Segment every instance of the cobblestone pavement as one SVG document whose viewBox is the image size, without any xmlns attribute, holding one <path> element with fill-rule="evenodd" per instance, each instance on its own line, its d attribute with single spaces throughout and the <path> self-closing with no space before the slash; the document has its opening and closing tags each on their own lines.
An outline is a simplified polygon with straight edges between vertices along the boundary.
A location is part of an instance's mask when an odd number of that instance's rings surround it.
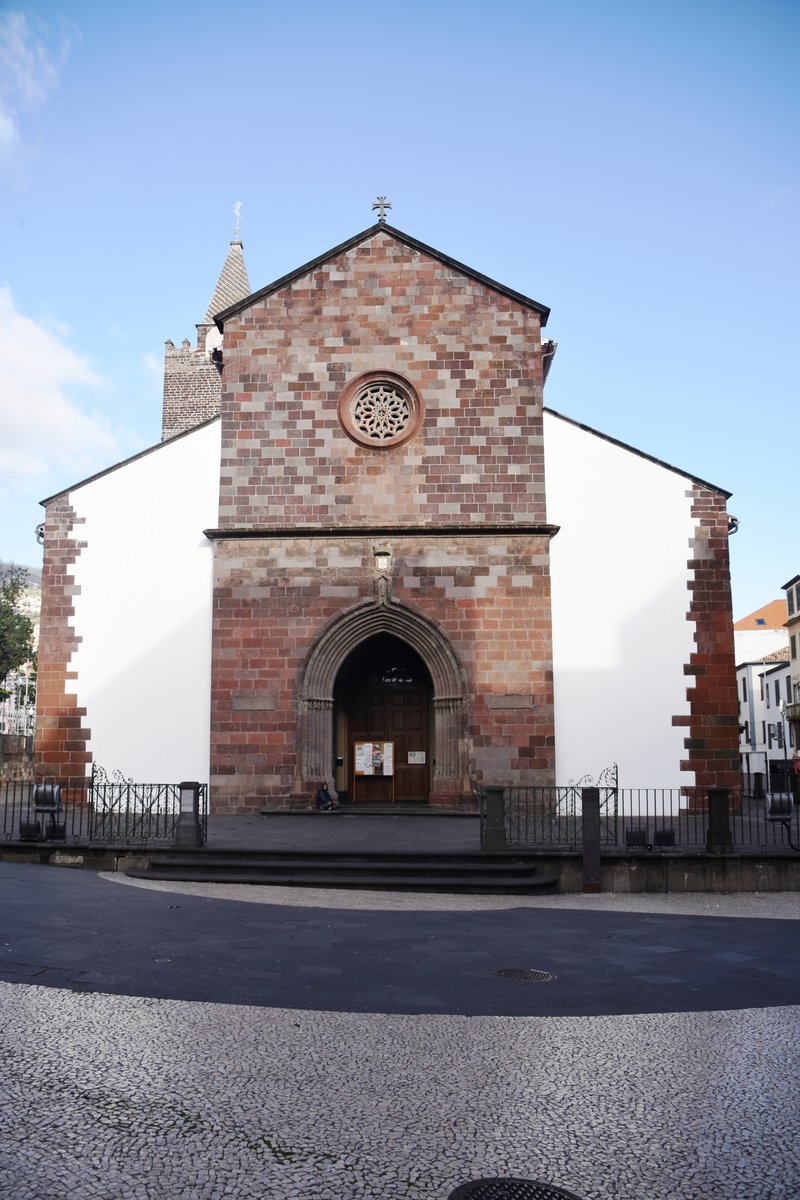
<svg viewBox="0 0 800 1200">
<path fill-rule="evenodd" d="M 792 1200 L 800 1195 L 797 1088 L 800 994 L 797 988 L 798 896 L 444 897 L 188 885 L 123 884 L 121 878 L 0 863 L 3 979 L 0 983 L 0 1195 L 5 1200 L 59 1200 L 268 1198 L 272 1200 L 444 1200 L 460 1182 L 504 1174 L 551 1181 L 588 1200 Z M 549 954 L 565 937 L 598 944 L 588 970 L 618 976 L 619 996 L 636 989 L 649 944 L 652 966 L 647 1011 L 567 1015 L 551 1002 L 551 1013 L 491 1014 L 446 987 L 426 952 L 408 990 L 437 989 L 424 1011 L 355 1010 L 336 973 L 337 943 L 331 932 L 347 918 L 360 921 L 362 976 L 389 980 L 380 941 L 395 947 L 415 936 L 430 949 L 433 935 L 452 972 L 482 949 L 497 963 L 494 942 L 505 919 L 521 939 L 526 920 L 538 932 L 514 960 L 527 963 L 531 946 Z M 293 941 L 297 976 L 306 964 L 315 1000 L 289 1006 L 254 998 L 253 1004 L 174 998 L 183 976 L 185 917 L 206 934 L 189 948 L 211 975 L 222 962 L 232 985 L 254 959 L 270 961 L 279 927 L 283 954 Z M 675 1010 L 672 978 L 708 997 L 705 978 L 738 970 L 741 976 L 724 1005 L 700 1011 L 686 1003 Z M 567 955 L 565 973 L 554 983 L 501 982 L 529 998 L 577 977 Z M 753 1002 L 752 975 L 769 977 L 780 998 L 776 1003 Z M 125 994 L 128 955 L 139 973 L 139 995 Z M 110 954 L 105 930 L 116 924 L 117 955 Z M 150 962 L 136 935 L 149 929 Z M 669 1012 L 652 1003 L 660 987 Z M 463 970 L 458 987 L 471 990 Z"/>
</svg>

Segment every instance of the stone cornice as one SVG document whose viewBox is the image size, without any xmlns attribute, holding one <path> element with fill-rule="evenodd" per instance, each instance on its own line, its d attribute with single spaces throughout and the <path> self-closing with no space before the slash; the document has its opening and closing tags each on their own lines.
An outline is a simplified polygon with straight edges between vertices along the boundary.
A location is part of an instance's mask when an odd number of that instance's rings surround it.
<svg viewBox="0 0 800 1200">
<path fill-rule="evenodd" d="M 314 527 L 305 525 L 301 527 L 237 527 L 204 529 L 204 536 L 210 540 L 235 540 L 309 538 L 352 538 L 427 537 L 444 538 L 460 536 L 491 537 L 503 536 L 508 537 L 541 536 L 552 538 L 558 533 L 560 526 L 548 524 L 466 524 L 468 525 L 425 526 Z"/>
</svg>

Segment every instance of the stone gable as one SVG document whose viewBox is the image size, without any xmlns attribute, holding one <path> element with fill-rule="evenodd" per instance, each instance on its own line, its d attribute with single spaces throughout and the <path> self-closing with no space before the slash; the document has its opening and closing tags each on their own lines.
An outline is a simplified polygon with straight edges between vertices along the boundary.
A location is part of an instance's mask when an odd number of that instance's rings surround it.
<svg viewBox="0 0 800 1200">
<path fill-rule="evenodd" d="M 540 314 L 379 230 L 370 238 L 235 314 L 226 321 L 222 409 L 223 435 L 220 525 L 224 528 L 270 528 L 378 525 L 531 524 L 545 521 Z M 389 371 L 408 381 L 419 396 L 424 412 L 418 432 L 402 445 L 383 450 L 357 444 L 343 428 L 337 409 L 343 390 L 362 375 Z"/>
</svg>

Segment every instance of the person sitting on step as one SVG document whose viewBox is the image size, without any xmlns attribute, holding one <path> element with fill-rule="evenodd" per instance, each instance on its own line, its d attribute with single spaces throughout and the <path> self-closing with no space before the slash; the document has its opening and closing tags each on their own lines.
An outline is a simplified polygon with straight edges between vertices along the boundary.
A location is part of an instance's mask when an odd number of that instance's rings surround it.
<svg viewBox="0 0 800 1200">
<path fill-rule="evenodd" d="M 331 796 L 327 782 L 322 782 L 316 795 L 316 802 L 317 806 L 320 811 L 332 811 L 339 808 L 339 802 L 338 797 Z"/>
</svg>

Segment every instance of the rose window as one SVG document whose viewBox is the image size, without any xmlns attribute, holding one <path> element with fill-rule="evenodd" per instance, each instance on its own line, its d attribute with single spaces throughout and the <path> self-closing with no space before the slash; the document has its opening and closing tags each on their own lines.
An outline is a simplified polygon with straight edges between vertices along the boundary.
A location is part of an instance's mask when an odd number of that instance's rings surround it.
<svg viewBox="0 0 800 1200">
<path fill-rule="evenodd" d="M 387 448 L 401 443 L 411 436 L 419 426 L 422 415 L 421 401 L 409 381 L 386 373 L 373 373 L 352 381 L 341 397 L 339 411 L 341 423 L 350 437 L 361 444 L 375 448 Z"/>
<path fill-rule="evenodd" d="M 407 396 L 397 387 L 383 382 L 379 382 L 368 386 L 359 393 L 353 405 L 353 421 L 363 435 L 372 439 L 381 440 L 394 437 L 403 432 L 407 426 L 411 416 L 410 404 Z"/>
</svg>

